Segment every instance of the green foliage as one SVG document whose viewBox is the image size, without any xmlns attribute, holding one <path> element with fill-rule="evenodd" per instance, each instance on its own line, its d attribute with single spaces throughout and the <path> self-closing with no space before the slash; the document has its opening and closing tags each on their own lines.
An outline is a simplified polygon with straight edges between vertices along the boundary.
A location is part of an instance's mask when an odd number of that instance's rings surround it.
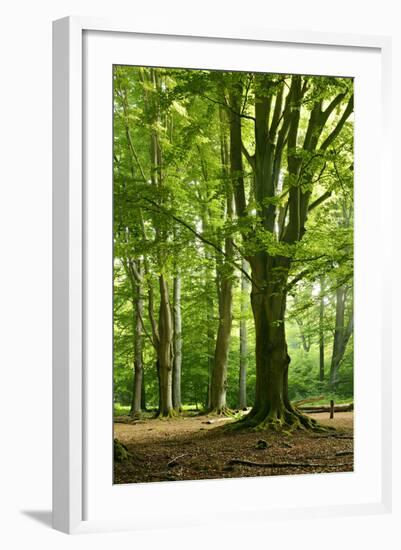
<svg viewBox="0 0 401 550">
<path fill-rule="evenodd" d="M 146 399 L 149 409 L 158 406 L 158 381 L 148 302 L 149 293 L 153 292 L 156 317 L 159 303 L 158 275 L 163 274 L 172 288 L 173 277 L 179 272 L 182 280 L 182 398 L 184 406 L 205 403 L 208 389 L 209 369 L 218 322 L 218 298 L 216 290 L 220 277 L 231 276 L 234 281 L 233 322 L 228 366 L 227 403 L 232 409 L 238 406 L 240 302 L 250 297 L 244 296 L 238 285 L 242 256 L 263 252 L 273 258 L 291 258 L 286 327 L 291 364 L 289 374 L 290 399 L 299 399 L 312 395 L 332 395 L 328 382 L 336 314 L 335 292 L 343 284 L 349 289 L 345 317 L 352 316 L 353 242 L 353 126 L 351 117 L 330 147 L 310 150 L 301 146 L 305 139 L 311 113 L 318 105 L 322 114 L 337 97 L 338 102 L 318 142 L 324 142 L 340 119 L 353 87 L 351 79 L 317 76 L 301 77 L 304 93 L 299 103 L 289 102 L 290 108 L 300 113 L 298 142 L 291 148 L 285 145 L 276 191 L 258 200 L 250 161 L 245 162 L 243 177 L 248 209 L 244 217 L 227 218 L 226 197 L 232 186 L 231 179 L 221 161 L 222 134 L 228 134 L 226 124 L 232 113 L 226 103 L 231 91 L 240 84 L 245 92 L 240 114 L 244 147 L 251 158 L 255 151 L 254 114 L 261 101 L 270 101 L 270 118 L 281 98 L 285 104 L 293 77 L 286 75 L 115 66 L 114 74 L 114 391 L 116 412 L 126 412 L 131 402 L 133 383 L 135 286 L 127 268 L 130 260 L 138 261 L 143 270 L 143 353 Z M 289 196 L 294 190 L 309 197 L 310 211 L 302 240 L 284 241 L 279 230 L 265 227 L 264 216 L 269 209 L 279 212 L 287 224 Z M 351 338 L 341 363 L 336 398 L 351 398 L 353 391 L 353 354 Z M 255 392 L 255 339 L 251 307 L 246 312 L 248 331 L 247 403 L 253 404 Z M 325 381 L 319 382 L 319 333 L 325 335 Z M 224 242 L 229 236 L 235 243 L 232 264 L 224 263 Z M 320 277 L 325 279 L 323 325 L 319 325 Z M 152 159 L 148 149 L 152 139 L 157 141 L 161 159 Z M 301 166 L 297 177 L 289 170 L 288 157 Z"/>
</svg>

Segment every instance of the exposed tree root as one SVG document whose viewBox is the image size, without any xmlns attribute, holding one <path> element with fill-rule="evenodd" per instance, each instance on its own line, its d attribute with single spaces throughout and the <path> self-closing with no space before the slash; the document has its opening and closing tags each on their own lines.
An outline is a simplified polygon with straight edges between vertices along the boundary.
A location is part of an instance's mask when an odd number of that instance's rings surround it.
<svg viewBox="0 0 401 550">
<path fill-rule="evenodd" d="M 207 416 L 215 416 L 226 417 L 230 417 L 234 416 L 234 412 L 230 409 L 227 407 L 223 407 L 219 408 L 215 408 L 208 411 L 207 412 Z"/>
<path fill-rule="evenodd" d="M 167 420 L 173 418 L 175 418 L 180 415 L 179 414 L 175 409 L 171 408 L 166 412 L 160 412 L 160 411 L 156 414 L 156 418 L 158 418 L 162 420 Z"/>
<path fill-rule="evenodd" d="M 276 408 L 268 410 L 265 408 L 259 411 L 252 409 L 250 413 L 238 421 L 226 427 L 227 429 L 261 431 L 270 431 L 286 433 L 290 433 L 296 430 L 310 430 L 316 432 L 326 432 L 334 430 L 334 428 L 320 425 L 316 420 L 306 415 L 291 405 L 284 407 Z"/>
<path fill-rule="evenodd" d="M 293 468 L 304 467 L 331 468 L 335 468 L 348 466 L 352 466 L 354 463 L 328 464 L 324 463 L 296 462 L 284 462 L 286 463 L 278 462 L 268 462 L 260 463 L 247 460 L 239 459 L 232 459 L 227 463 L 231 465 L 237 464 L 244 465 L 252 467 L 260 467 L 283 468 L 291 467 Z"/>
<path fill-rule="evenodd" d="M 121 462 L 128 459 L 132 456 L 127 447 L 117 439 L 114 439 L 113 445 L 113 449 L 114 459 L 116 461 Z"/>
</svg>

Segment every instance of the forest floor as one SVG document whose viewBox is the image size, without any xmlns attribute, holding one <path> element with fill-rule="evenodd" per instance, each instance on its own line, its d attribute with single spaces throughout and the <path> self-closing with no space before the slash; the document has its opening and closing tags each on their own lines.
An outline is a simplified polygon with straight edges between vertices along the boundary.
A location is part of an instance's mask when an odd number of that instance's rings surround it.
<svg viewBox="0 0 401 550">
<path fill-rule="evenodd" d="M 205 415 L 189 416 L 166 420 L 152 418 L 134 421 L 127 417 L 116 417 L 114 425 L 114 437 L 126 446 L 131 455 L 128 459 L 114 464 L 114 482 L 118 484 L 129 483 L 245 477 L 340 472 L 353 471 L 353 412 L 335 413 L 334 419 L 330 420 L 328 412 L 310 415 L 321 424 L 334 427 L 337 431 L 320 433 L 301 431 L 296 431 L 290 435 L 262 432 L 225 431 L 221 426 L 234 420 L 209 417 Z"/>
</svg>

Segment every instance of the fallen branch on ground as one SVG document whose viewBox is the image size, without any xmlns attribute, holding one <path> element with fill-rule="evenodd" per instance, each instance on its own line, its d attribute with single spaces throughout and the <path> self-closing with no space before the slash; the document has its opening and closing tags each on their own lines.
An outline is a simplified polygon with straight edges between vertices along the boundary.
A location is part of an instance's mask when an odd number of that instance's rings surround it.
<svg viewBox="0 0 401 550">
<path fill-rule="evenodd" d="M 336 456 L 346 456 L 355 454 L 352 452 L 354 451 L 338 451 L 337 453 L 336 451 Z"/>
<path fill-rule="evenodd" d="M 205 421 L 203 421 L 202 424 L 213 424 L 218 422 L 222 422 L 231 420 L 235 420 L 235 418 L 228 416 L 223 416 L 225 417 L 212 419 Z"/>
<path fill-rule="evenodd" d="M 329 434 L 327 435 L 313 435 L 312 438 L 316 439 L 327 438 L 346 439 L 352 440 L 355 438 L 352 436 L 337 434 Z"/>
<path fill-rule="evenodd" d="M 187 455 L 189 453 L 184 453 L 182 454 L 177 456 L 172 459 L 167 463 L 167 467 L 171 467 L 175 465 L 176 465 L 177 461 L 181 458 Z"/>
</svg>

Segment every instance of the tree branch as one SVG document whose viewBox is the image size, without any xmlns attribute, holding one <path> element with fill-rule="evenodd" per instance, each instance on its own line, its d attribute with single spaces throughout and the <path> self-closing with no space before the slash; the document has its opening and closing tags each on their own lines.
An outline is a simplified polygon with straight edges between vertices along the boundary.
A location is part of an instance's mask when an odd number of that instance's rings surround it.
<svg viewBox="0 0 401 550">
<path fill-rule="evenodd" d="M 354 102 L 354 97 L 353 94 L 350 98 L 348 103 L 338 123 L 334 129 L 324 141 L 320 147 L 320 150 L 324 151 L 328 148 L 330 144 L 334 141 L 341 131 L 351 113 L 353 112 Z"/>
<path fill-rule="evenodd" d="M 232 113 L 241 118 L 249 119 L 250 120 L 255 121 L 255 118 L 250 115 L 247 115 L 240 112 L 238 112 L 234 110 L 225 102 L 221 102 L 203 94 L 199 94 L 201 95 L 206 99 L 211 102 L 222 106 L 229 110 Z"/>
<path fill-rule="evenodd" d="M 346 93 L 342 92 L 336 96 L 324 111 L 322 111 L 322 116 L 323 123 L 324 125 L 330 115 L 334 110 L 341 102 L 345 97 Z"/>
<path fill-rule="evenodd" d="M 138 311 L 138 315 L 141 323 L 142 328 L 146 336 L 149 340 L 153 348 L 157 351 L 157 344 L 147 330 L 145 326 L 141 311 Z"/>
<path fill-rule="evenodd" d="M 143 283 L 143 277 L 138 270 L 137 266 L 135 265 L 135 261 L 130 258 L 124 259 L 123 257 L 123 264 L 127 274 L 130 280 L 133 291 L 138 292 L 140 287 Z M 152 347 L 156 349 L 157 341 L 155 341 L 155 333 L 153 338 L 148 332 L 145 326 L 143 318 L 140 309 L 137 309 L 137 313 L 139 317 L 143 331 L 151 343 Z M 138 290 L 135 290 L 135 286 L 137 286 Z"/>
<path fill-rule="evenodd" d="M 322 194 L 322 195 L 309 205 L 308 209 L 308 213 L 309 212 L 318 206 L 323 202 L 332 196 L 332 191 L 326 191 L 326 192 Z"/>
<path fill-rule="evenodd" d="M 287 292 L 288 291 L 292 288 L 304 277 L 312 271 L 311 267 L 307 268 L 302 271 L 297 275 L 290 281 L 288 283 L 286 287 Z"/>
<path fill-rule="evenodd" d="M 165 215 L 170 217 L 178 223 L 182 225 L 187 229 L 193 234 L 195 235 L 197 239 L 210 246 L 220 254 L 225 257 L 228 262 L 230 263 L 237 269 L 253 284 L 259 288 L 257 284 L 243 268 L 230 258 L 230 255 L 228 254 L 217 245 L 196 231 L 193 227 L 183 220 L 179 218 L 170 212 L 159 205 L 154 201 L 143 196 L 143 200 L 145 200 L 154 206 L 161 213 Z"/>
<path fill-rule="evenodd" d="M 252 168 L 253 170 L 255 167 L 255 162 L 254 155 L 250 155 L 242 141 L 241 146 L 242 152 L 246 158 L 248 162 Z"/>
</svg>

